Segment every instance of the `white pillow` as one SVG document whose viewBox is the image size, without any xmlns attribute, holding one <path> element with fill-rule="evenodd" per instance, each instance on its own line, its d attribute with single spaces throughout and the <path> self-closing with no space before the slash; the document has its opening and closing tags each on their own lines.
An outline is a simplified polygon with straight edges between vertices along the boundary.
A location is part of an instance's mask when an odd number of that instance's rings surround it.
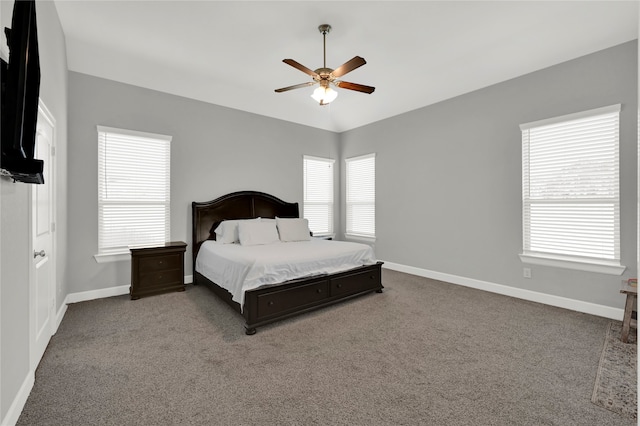
<svg viewBox="0 0 640 426">
<path fill-rule="evenodd" d="M 285 242 L 302 241 L 309 241 L 311 238 L 307 219 L 301 218 L 276 218 L 277 227 L 281 241 Z"/>
<path fill-rule="evenodd" d="M 240 244 L 245 246 L 256 245 L 270 244 L 278 241 L 278 232 L 276 227 L 276 223 L 263 221 L 243 221 L 238 224 L 238 231 Z"/>
<path fill-rule="evenodd" d="M 238 227 L 239 223 L 249 221 L 257 221 L 260 219 L 242 219 L 238 220 L 224 220 L 216 227 L 215 231 L 216 237 L 216 241 L 222 243 L 226 244 L 239 243 L 239 236 Z"/>
</svg>

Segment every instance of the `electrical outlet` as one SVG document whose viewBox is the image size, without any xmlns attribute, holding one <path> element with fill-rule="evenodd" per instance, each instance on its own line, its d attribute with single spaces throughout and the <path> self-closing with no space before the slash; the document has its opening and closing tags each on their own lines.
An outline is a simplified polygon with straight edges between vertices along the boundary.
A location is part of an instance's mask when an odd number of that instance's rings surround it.
<svg viewBox="0 0 640 426">
<path fill-rule="evenodd" d="M 526 278 L 532 278 L 532 275 L 531 268 L 523 268 L 523 277 Z"/>
</svg>

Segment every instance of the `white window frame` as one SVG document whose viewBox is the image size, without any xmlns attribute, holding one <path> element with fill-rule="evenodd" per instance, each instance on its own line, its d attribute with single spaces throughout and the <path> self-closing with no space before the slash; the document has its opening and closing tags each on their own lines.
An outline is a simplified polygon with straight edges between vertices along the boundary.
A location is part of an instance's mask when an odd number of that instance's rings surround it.
<svg viewBox="0 0 640 426">
<path fill-rule="evenodd" d="M 98 263 L 110 262 L 130 259 L 129 245 L 137 245 L 160 244 L 170 239 L 170 150 L 171 136 L 103 126 L 97 126 L 98 140 L 98 252 L 94 257 Z M 153 231 L 157 236 L 150 241 L 148 237 L 142 237 L 138 239 L 133 236 L 125 241 L 121 240 L 119 244 L 109 243 L 109 230 L 105 228 L 105 208 L 112 205 L 137 207 L 152 206 L 157 210 L 159 206 L 162 212 L 162 224 Z M 146 177 L 157 187 L 152 196 L 145 199 L 127 197 L 109 196 L 109 179 L 105 153 L 108 148 L 107 142 L 116 143 L 129 143 L 138 149 L 136 162 L 134 171 L 131 163 L 125 164 L 125 172 L 132 172 L 124 177 L 130 176 L 132 180 L 137 181 L 145 177 L 145 168 L 147 172 Z M 144 149 L 148 151 L 162 149 L 164 155 L 156 157 L 144 156 Z M 139 211 L 133 213 L 132 220 L 135 225 L 135 215 L 141 216 Z M 163 172 L 159 178 L 157 169 Z"/>
<path fill-rule="evenodd" d="M 375 241 L 376 237 L 375 230 L 375 164 L 376 153 L 371 153 L 364 155 L 345 159 L 346 197 L 346 218 L 345 222 L 346 226 L 346 230 L 345 234 L 348 238 L 355 239 L 359 239 L 365 241 Z M 368 196 L 366 200 L 362 200 L 362 197 L 354 197 L 355 193 L 361 193 L 362 190 L 366 190 L 366 184 L 363 188 L 362 182 L 352 182 L 353 177 L 350 174 L 350 165 L 368 160 L 373 160 L 373 165 L 369 171 L 373 175 L 368 177 L 372 180 L 373 190 Z M 369 231 L 363 231 L 354 229 L 356 224 L 353 221 L 358 219 L 353 217 L 352 208 L 357 205 L 364 206 L 372 206 L 372 217 L 369 221 Z"/>
<path fill-rule="evenodd" d="M 622 108 L 619 104 L 532 122 L 520 125 L 522 134 L 523 202 L 523 248 L 520 258 L 525 263 L 616 275 L 621 275 L 627 267 L 620 264 L 620 202 L 619 179 L 620 168 L 619 153 L 619 113 Z M 545 147 L 532 155 L 529 144 L 558 137 L 558 128 L 576 133 L 575 128 L 579 126 L 587 132 L 594 128 L 588 126 L 586 119 L 611 119 L 608 137 L 598 140 L 597 150 L 591 154 L 609 158 L 614 165 L 614 170 L 605 171 L 609 174 L 603 184 L 607 185 L 607 195 L 593 196 L 598 187 L 583 185 L 578 188 L 565 186 L 566 190 L 580 191 L 591 190 L 593 194 L 558 196 L 558 175 L 558 168 L 552 166 L 561 162 L 564 167 L 575 167 L 578 163 L 566 164 L 569 150 L 563 147 L 561 153 L 553 153 Z M 565 228 L 559 228 L 559 232 L 573 231 L 574 235 L 580 233 L 581 229 L 574 217 L 582 216 L 587 220 L 594 220 L 596 213 L 587 213 L 588 208 L 600 211 L 608 210 L 597 217 L 606 221 L 607 225 L 600 228 L 601 247 L 610 247 L 602 250 L 600 254 L 586 255 L 588 251 L 593 249 L 593 245 L 585 246 L 575 236 L 575 245 L 571 247 L 565 244 L 574 238 L 568 235 L 560 238 L 552 236 L 551 226 L 564 226 L 561 222 L 565 222 Z M 552 182 L 556 185 L 551 196 L 546 197 L 535 189 L 537 175 L 539 182 Z M 532 207 L 546 217 L 532 218 Z M 537 158 L 537 174 L 532 177 L 530 167 L 535 163 Z M 561 247 L 551 248 L 554 238 L 558 243 Z M 566 212 L 573 212 L 573 218 L 565 219 Z M 539 235 L 538 243 L 531 241 L 534 234 Z M 600 150 L 606 146 L 609 151 L 608 155 Z M 578 170 L 575 174 L 580 173 L 585 176 L 586 170 Z M 586 141 L 586 137 L 581 137 L 580 142 Z M 546 129 L 554 132 L 545 134 Z M 575 185 L 575 177 L 570 183 Z M 575 249 L 575 253 L 567 253 Z"/>
</svg>

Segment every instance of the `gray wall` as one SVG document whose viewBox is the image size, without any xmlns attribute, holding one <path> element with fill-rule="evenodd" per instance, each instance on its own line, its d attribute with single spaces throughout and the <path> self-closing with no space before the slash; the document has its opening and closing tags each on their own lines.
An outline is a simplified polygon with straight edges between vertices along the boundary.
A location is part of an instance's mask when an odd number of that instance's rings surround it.
<svg viewBox="0 0 640 426">
<path fill-rule="evenodd" d="M 533 279 L 523 279 L 523 265 L 518 256 L 522 249 L 521 204 L 521 135 L 518 124 L 618 103 L 622 104 L 620 135 L 622 263 L 627 266 L 626 277 L 636 277 L 637 193 L 637 40 L 436 104 L 343 133 L 341 137 L 341 162 L 350 157 L 376 151 L 376 254 L 379 259 L 413 267 L 620 308 L 623 301 L 618 291 L 622 277 L 532 265 Z M 436 84 L 427 79 L 424 84 Z"/>
<path fill-rule="evenodd" d="M 338 151 L 338 134 L 163 93 L 77 73 L 69 72 L 69 220 L 70 224 L 68 258 L 71 266 L 69 281 L 71 293 L 130 284 L 130 261 L 97 264 L 93 257 L 98 251 L 97 172 L 97 125 L 164 134 L 173 136 L 171 147 L 171 239 L 188 242 L 186 271 L 191 271 L 191 202 L 211 200 L 227 193 L 242 190 L 256 190 L 266 192 L 290 202 L 298 201 L 302 209 L 303 194 L 302 179 L 302 159 L 304 154 L 337 159 Z M 335 216 L 339 217 L 339 206 L 337 202 Z M 336 188 L 338 188 L 338 175 L 336 171 Z"/>
<path fill-rule="evenodd" d="M 0 206 L 0 404 L 0 421 L 5 418 L 10 407 L 29 373 L 29 299 L 30 231 L 30 201 L 32 186 L 13 182 L 6 178 L 0 178 L 1 201 Z M 48 1 L 38 1 L 36 6 L 41 66 L 41 77 L 40 98 L 56 119 L 56 139 L 57 147 L 56 162 L 58 171 L 56 189 L 58 198 L 57 211 L 57 237 L 58 241 L 56 263 L 58 289 L 57 308 L 59 308 L 67 293 L 66 226 L 66 155 L 67 125 L 67 68 L 64 36 L 54 4 Z M 1 1 L 0 5 L 1 27 L 11 27 L 13 1 Z"/>
</svg>

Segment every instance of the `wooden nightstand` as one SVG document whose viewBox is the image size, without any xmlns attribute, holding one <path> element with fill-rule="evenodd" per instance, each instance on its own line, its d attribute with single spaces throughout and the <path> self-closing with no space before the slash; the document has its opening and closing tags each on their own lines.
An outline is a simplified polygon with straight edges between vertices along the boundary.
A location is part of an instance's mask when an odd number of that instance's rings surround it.
<svg viewBox="0 0 640 426">
<path fill-rule="evenodd" d="M 132 256 L 130 293 L 132 301 L 144 296 L 172 291 L 184 291 L 184 254 L 186 250 L 186 243 L 179 241 L 177 242 L 168 242 L 163 245 L 145 246 L 129 246 Z"/>
</svg>

